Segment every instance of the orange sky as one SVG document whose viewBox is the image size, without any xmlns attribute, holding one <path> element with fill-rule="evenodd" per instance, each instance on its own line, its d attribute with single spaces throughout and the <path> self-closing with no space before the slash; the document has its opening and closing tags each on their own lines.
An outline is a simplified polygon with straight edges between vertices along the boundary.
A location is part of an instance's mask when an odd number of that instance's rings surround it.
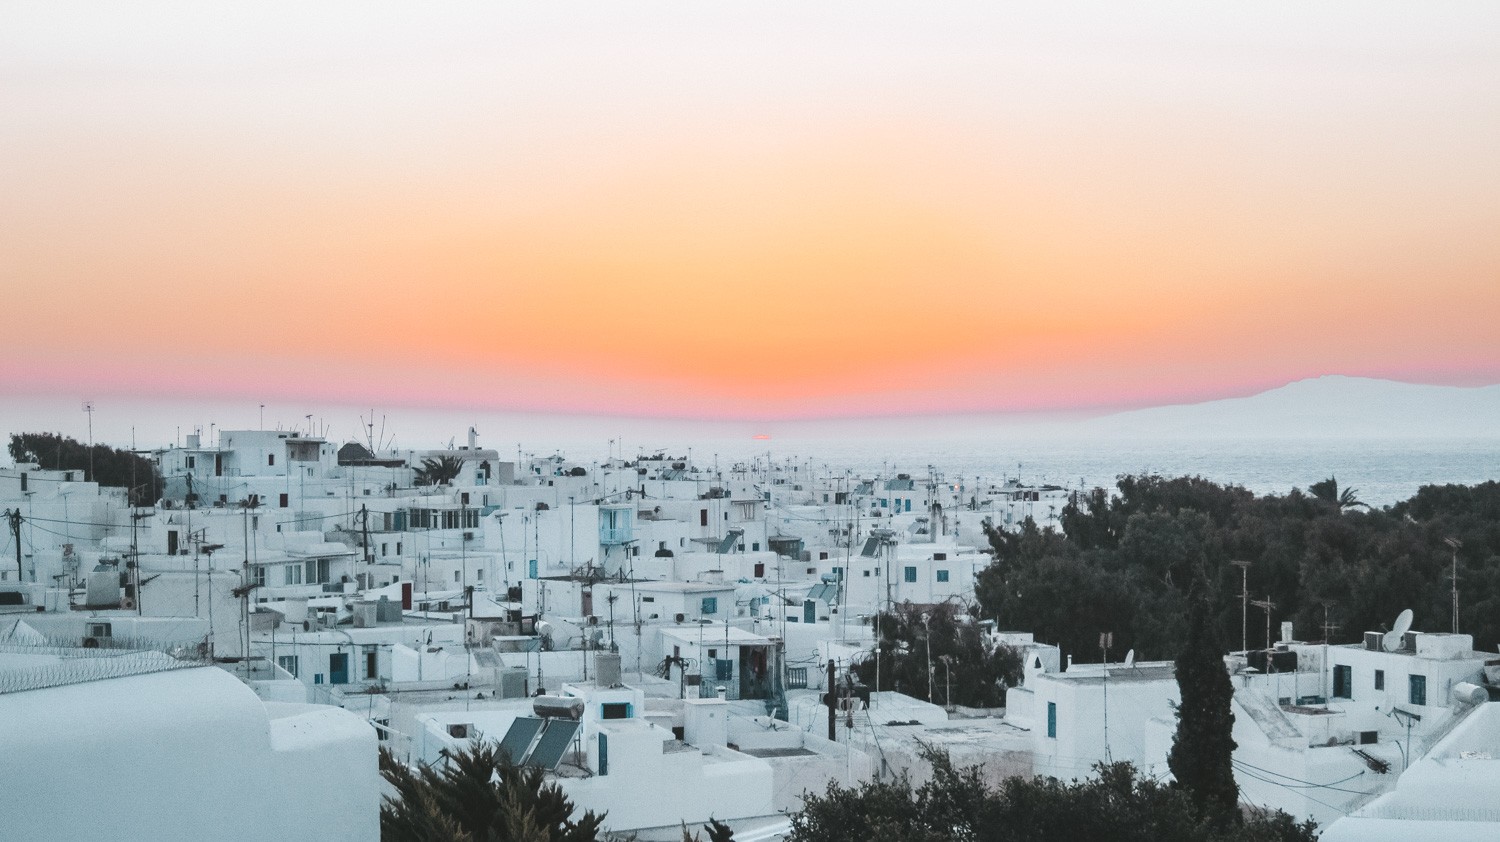
<svg viewBox="0 0 1500 842">
<path fill-rule="evenodd" d="M 0 390 L 298 398 L 704 417 L 795 417 L 1132 406 L 1243 393 L 1334 372 L 1443 383 L 1500 383 L 1500 12 L 1492 4 L 1204 7 L 1081 5 L 1018 13 L 965 5 L 869 4 L 809 11 L 789 3 L 734 11 L 691 4 L 410 7 L 392 5 L 211 7 L 200 4 L 88 5 L 14 3 L 0 36 L 0 281 L 10 316 L 0 330 Z"/>
</svg>

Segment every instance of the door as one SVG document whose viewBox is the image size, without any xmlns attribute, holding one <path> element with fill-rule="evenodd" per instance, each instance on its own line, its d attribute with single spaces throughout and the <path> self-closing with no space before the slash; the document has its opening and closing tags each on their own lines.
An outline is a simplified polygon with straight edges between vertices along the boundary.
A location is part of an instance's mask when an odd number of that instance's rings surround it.
<svg viewBox="0 0 1500 842">
<path fill-rule="evenodd" d="M 803 614 L 805 623 L 812 623 L 816 622 L 817 615 L 816 610 L 816 602 L 813 600 L 805 600 Z"/>
<path fill-rule="evenodd" d="M 348 654 L 341 652 L 329 655 L 329 671 L 331 684 L 348 684 Z"/>
<path fill-rule="evenodd" d="M 601 732 L 598 735 L 598 775 L 603 776 L 608 776 L 608 742 L 607 735 Z"/>
<path fill-rule="evenodd" d="M 167 555 L 177 555 L 179 546 L 178 531 L 174 530 L 169 530 L 167 534 Z"/>
</svg>

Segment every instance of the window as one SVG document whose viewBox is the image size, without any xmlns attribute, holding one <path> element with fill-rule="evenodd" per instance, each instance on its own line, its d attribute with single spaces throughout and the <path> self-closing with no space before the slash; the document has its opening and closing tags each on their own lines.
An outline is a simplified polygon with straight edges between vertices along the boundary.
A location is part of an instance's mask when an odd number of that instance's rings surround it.
<svg viewBox="0 0 1500 842">
<path fill-rule="evenodd" d="M 195 468 L 195 456 L 187 456 L 187 467 L 190 471 Z"/>
<path fill-rule="evenodd" d="M 299 676 L 299 663 L 298 656 L 292 655 L 279 655 L 277 661 L 279 666 L 294 677 Z"/>
<path fill-rule="evenodd" d="M 267 466 L 275 466 L 275 454 L 268 454 L 267 459 Z"/>
<path fill-rule="evenodd" d="M 936 581 L 940 583 L 945 583 L 949 582 L 949 570 L 936 570 Z"/>
<path fill-rule="evenodd" d="M 378 653 L 375 647 L 366 647 L 365 652 L 365 673 L 364 678 L 369 679 L 376 679 L 378 676 Z"/>
<path fill-rule="evenodd" d="M 708 526 L 708 510 L 703 508 L 700 512 L 700 526 Z"/>
<path fill-rule="evenodd" d="M 917 580 L 917 568 L 913 566 L 908 566 L 904 568 L 904 581 L 908 583 L 915 583 Z"/>
<path fill-rule="evenodd" d="M 753 542 L 752 547 L 753 551 L 759 552 L 761 548 L 759 542 Z"/>
<path fill-rule="evenodd" d="M 263 587 L 266 585 L 266 572 L 264 566 L 257 565 L 253 569 L 253 582 L 256 586 Z"/>
<path fill-rule="evenodd" d="M 456 570 L 454 572 L 454 582 L 460 582 L 460 572 Z"/>
<path fill-rule="evenodd" d="M 654 596 L 642 596 L 640 601 L 648 603 L 656 601 L 655 600 Z"/>
<path fill-rule="evenodd" d="M 395 551 L 398 556 L 402 554 L 402 542 L 397 542 Z"/>
<path fill-rule="evenodd" d="M 476 568 L 476 581 L 482 582 L 484 572 L 483 568 Z"/>
<path fill-rule="evenodd" d="M 1351 698 L 1352 668 L 1347 665 L 1335 665 L 1333 673 L 1333 686 L 1332 695 L 1336 698 Z"/>
<path fill-rule="evenodd" d="M 287 508 L 289 504 L 289 495 L 286 493 L 279 493 L 279 507 L 283 508 Z"/>
<path fill-rule="evenodd" d="M 603 703 L 601 706 L 601 718 L 606 720 L 617 719 L 627 719 L 630 715 L 630 703 L 618 702 L 616 703 Z"/>
<path fill-rule="evenodd" d="M 864 570 L 863 572 L 863 576 L 866 577 L 870 577 L 871 575 L 871 571 L 869 570 Z"/>
<path fill-rule="evenodd" d="M 1383 691 L 1385 683 L 1384 670 L 1375 670 L 1374 675 L 1374 689 L 1378 691 Z"/>
<path fill-rule="evenodd" d="M 1056 704 L 1053 702 L 1048 702 L 1047 709 L 1047 738 L 1057 739 L 1057 727 Z"/>
<path fill-rule="evenodd" d="M 1421 675 L 1409 675 L 1409 704 L 1426 706 L 1426 683 L 1425 676 Z"/>
<path fill-rule="evenodd" d="M 88 623 L 88 636 L 95 638 L 110 638 L 112 629 L 110 623 Z"/>
<path fill-rule="evenodd" d="M 717 597 L 708 597 L 702 599 L 701 606 L 701 614 L 717 614 Z"/>
<path fill-rule="evenodd" d="M 298 585 L 302 583 L 302 566 L 295 564 L 291 564 L 284 567 L 284 585 Z"/>
<path fill-rule="evenodd" d="M 763 578 L 765 574 L 765 567 L 764 563 L 755 563 L 753 569 L 753 574 L 755 578 Z"/>
</svg>

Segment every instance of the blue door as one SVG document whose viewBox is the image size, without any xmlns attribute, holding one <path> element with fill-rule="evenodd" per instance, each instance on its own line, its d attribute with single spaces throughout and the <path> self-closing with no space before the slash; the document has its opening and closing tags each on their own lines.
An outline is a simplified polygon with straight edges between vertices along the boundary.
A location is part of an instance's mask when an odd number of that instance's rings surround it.
<svg viewBox="0 0 1500 842">
<path fill-rule="evenodd" d="M 603 733 L 598 733 L 598 774 L 601 776 L 607 776 L 608 772 L 608 744 L 607 735 Z"/>
<path fill-rule="evenodd" d="M 538 562 L 535 558 L 528 561 L 528 577 L 533 580 L 538 578 Z"/>
<path fill-rule="evenodd" d="M 348 684 L 348 653 L 330 654 L 329 662 L 330 684 Z"/>
<path fill-rule="evenodd" d="M 816 602 L 813 600 L 806 600 L 804 603 L 804 622 L 808 623 L 812 623 L 816 622 Z"/>
</svg>

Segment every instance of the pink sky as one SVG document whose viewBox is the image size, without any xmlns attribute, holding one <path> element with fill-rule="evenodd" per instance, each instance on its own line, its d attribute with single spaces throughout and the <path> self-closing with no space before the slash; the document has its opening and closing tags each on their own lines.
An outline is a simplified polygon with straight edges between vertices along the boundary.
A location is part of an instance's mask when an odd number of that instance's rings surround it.
<svg viewBox="0 0 1500 842">
<path fill-rule="evenodd" d="M 11 3 L 0 39 L 0 266 L 9 317 L 0 333 L 0 391 L 17 394 L 205 396 L 254 402 L 316 400 L 708 418 L 793 418 L 1119 407 L 1238 395 L 1329 372 L 1461 385 L 1500 381 L 1500 9 L 1492 4 L 1260 4 L 1252 7 L 1053 5 L 1020 12 L 983 5 L 865 4 L 809 10 L 792 3 L 731 9 L 690 4 L 505 6 L 90 4 Z"/>
</svg>

